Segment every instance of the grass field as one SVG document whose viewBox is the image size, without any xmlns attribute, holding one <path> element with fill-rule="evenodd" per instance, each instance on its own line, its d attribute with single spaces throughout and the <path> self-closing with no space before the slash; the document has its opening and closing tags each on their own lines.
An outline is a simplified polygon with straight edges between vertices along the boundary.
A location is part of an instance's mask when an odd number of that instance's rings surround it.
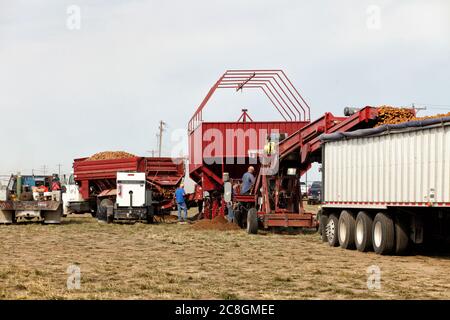
<svg viewBox="0 0 450 320">
<path fill-rule="evenodd" d="M 195 230 L 189 225 L 173 223 L 150 225 L 141 224 L 127 225 L 114 224 L 104 225 L 87 216 L 68 216 L 60 226 L 48 226 L 37 224 L 0 226 L 0 299 L 230 299 L 395 299 L 450 298 L 450 258 L 443 256 L 438 257 L 428 256 L 387 257 L 332 248 L 320 241 L 318 234 L 289 235 L 268 233 L 248 235 L 243 231 L 217 231 Z M 71 265 L 78 265 L 81 271 L 81 289 L 67 290 L 67 268 Z M 381 271 L 381 289 L 371 290 L 367 288 L 367 267 L 377 265 Z"/>
</svg>

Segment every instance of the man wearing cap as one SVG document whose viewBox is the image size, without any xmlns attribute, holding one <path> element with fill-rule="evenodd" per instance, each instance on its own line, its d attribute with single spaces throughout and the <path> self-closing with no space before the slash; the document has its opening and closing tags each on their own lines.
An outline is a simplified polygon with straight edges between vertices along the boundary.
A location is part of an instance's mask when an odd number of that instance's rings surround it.
<svg viewBox="0 0 450 320">
<path fill-rule="evenodd" d="M 247 169 L 249 170 L 243 175 L 242 180 L 241 191 L 241 195 L 245 195 L 249 194 L 255 182 L 255 178 L 253 174 L 255 169 L 253 168 L 255 167 L 251 166 Z"/>
<path fill-rule="evenodd" d="M 182 221 L 181 214 L 181 210 L 183 209 L 185 214 L 184 215 L 184 221 L 187 221 L 187 206 L 185 200 L 186 193 L 185 192 L 183 183 L 182 185 L 181 183 L 179 187 L 175 192 L 175 196 L 177 204 L 178 210 L 178 221 L 180 222 Z"/>
</svg>

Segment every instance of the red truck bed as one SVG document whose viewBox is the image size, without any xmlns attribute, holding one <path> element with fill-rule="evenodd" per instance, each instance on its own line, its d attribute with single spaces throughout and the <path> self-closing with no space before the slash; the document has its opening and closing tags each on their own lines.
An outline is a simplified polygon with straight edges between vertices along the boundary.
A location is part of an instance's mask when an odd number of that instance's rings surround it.
<svg viewBox="0 0 450 320">
<path fill-rule="evenodd" d="M 164 158 L 148 157 L 134 157 L 132 158 L 90 161 L 85 158 L 75 159 L 73 165 L 75 181 L 78 183 L 82 197 L 86 200 L 103 192 L 116 188 L 116 172 L 123 171 L 146 172 L 147 181 L 156 191 L 161 193 L 166 198 L 173 197 L 173 192 L 176 187 L 184 176 L 184 165 L 181 159 Z"/>
</svg>

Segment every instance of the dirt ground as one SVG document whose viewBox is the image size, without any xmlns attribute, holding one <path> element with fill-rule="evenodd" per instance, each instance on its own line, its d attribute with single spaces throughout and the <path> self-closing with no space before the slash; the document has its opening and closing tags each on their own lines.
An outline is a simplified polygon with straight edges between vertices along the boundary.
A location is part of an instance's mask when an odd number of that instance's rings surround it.
<svg viewBox="0 0 450 320">
<path fill-rule="evenodd" d="M 450 256 L 419 255 L 402 257 L 380 256 L 374 254 L 331 248 L 322 242 L 316 232 L 293 235 L 266 233 L 250 236 L 243 230 L 224 231 L 198 230 L 189 225 L 173 222 L 150 225 L 143 224 L 125 225 L 115 224 L 107 225 L 99 223 L 88 215 L 77 216 L 71 215 L 60 226 L 48 226 L 35 224 L 0 226 L 0 299 L 383 299 L 450 299 Z M 68 268 L 74 265 L 80 268 L 80 289 L 67 289 Z M 370 266 L 377 266 L 381 270 L 380 283 L 381 287 L 369 290 L 367 285 Z"/>
</svg>

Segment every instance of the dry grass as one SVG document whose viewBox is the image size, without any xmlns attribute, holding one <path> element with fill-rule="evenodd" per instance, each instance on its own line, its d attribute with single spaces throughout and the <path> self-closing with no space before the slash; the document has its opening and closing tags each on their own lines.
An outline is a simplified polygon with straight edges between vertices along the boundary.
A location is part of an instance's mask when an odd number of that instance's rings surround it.
<svg viewBox="0 0 450 320">
<path fill-rule="evenodd" d="M 93 219 L 87 216 L 72 216 L 59 226 L 48 226 L 33 224 L 0 227 L 0 299 L 366 299 L 370 298 L 407 299 L 450 298 L 450 260 L 445 257 L 412 256 L 408 257 L 383 257 L 370 253 L 366 254 L 329 247 L 321 242 L 317 234 L 286 235 L 266 233 L 252 237 L 241 230 L 224 232 L 201 230 L 195 230 L 189 225 L 170 224 L 100 225 Z M 66 289 L 67 266 L 75 264 L 81 267 L 81 287 L 78 291 Z M 371 265 L 378 265 L 382 272 L 381 290 L 371 291 L 367 290 L 367 268 Z"/>
</svg>

